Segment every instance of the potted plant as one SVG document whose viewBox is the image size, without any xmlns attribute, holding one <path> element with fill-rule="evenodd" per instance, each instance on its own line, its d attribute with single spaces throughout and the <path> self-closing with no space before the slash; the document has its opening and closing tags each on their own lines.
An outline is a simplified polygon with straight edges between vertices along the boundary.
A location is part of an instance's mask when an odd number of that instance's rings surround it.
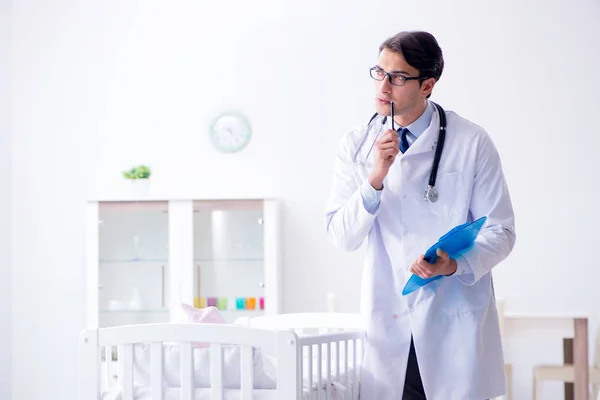
<svg viewBox="0 0 600 400">
<path fill-rule="evenodd" d="M 151 175 L 151 171 L 149 167 L 144 165 L 138 165 L 140 166 L 135 166 L 130 169 L 123 172 L 124 178 L 130 180 L 135 195 L 147 195 L 149 190 L 149 179 Z"/>
</svg>

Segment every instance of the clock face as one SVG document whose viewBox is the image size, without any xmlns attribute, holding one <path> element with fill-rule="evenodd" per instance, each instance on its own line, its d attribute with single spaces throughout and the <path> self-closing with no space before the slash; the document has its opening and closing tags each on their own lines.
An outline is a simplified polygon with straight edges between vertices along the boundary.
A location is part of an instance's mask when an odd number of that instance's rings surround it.
<svg viewBox="0 0 600 400">
<path fill-rule="evenodd" d="M 251 137 L 251 128 L 247 119 L 241 114 L 233 112 L 229 112 L 221 115 L 216 118 L 211 125 L 210 130 L 210 136 L 213 144 L 219 151 L 230 153 L 242 150 L 248 143 Z"/>
</svg>

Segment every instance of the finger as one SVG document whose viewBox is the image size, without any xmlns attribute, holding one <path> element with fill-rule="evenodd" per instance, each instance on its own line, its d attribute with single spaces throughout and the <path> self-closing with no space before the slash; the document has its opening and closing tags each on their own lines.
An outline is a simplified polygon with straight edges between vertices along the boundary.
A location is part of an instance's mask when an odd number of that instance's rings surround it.
<svg viewBox="0 0 600 400">
<path fill-rule="evenodd" d="M 381 157 L 385 159 L 390 158 L 395 158 L 399 152 L 394 149 L 390 149 L 381 152 Z"/>
<path fill-rule="evenodd" d="M 414 269 L 418 271 L 419 271 L 419 275 L 423 278 L 427 278 L 431 276 L 433 271 L 433 269 L 427 262 L 421 261 L 422 262 L 417 261 L 414 265 Z"/>
<path fill-rule="evenodd" d="M 413 263 L 409 269 L 411 273 L 412 273 L 420 277 L 425 279 L 426 277 L 424 273 L 421 269 L 418 264 L 414 263 Z"/>
<path fill-rule="evenodd" d="M 394 146 L 386 149 L 379 150 L 380 153 L 397 153 L 399 152 L 399 148 Z"/>
<path fill-rule="evenodd" d="M 435 265 L 429 263 L 423 259 L 422 259 L 417 262 L 418 269 L 419 268 L 425 274 L 429 277 L 433 276 L 436 269 Z"/>
<path fill-rule="evenodd" d="M 439 248 L 438 248 L 436 252 L 436 253 L 440 259 L 439 261 L 443 262 L 447 262 L 449 259 L 448 253 Z"/>
<path fill-rule="evenodd" d="M 393 141 L 397 141 L 399 140 L 397 132 L 393 131 L 389 130 L 391 131 L 387 131 L 380 139 L 380 143 L 384 143 Z"/>
<path fill-rule="evenodd" d="M 396 150 L 400 151 L 399 150 L 400 147 L 398 143 L 394 142 L 388 142 L 390 143 L 382 144 L 378 145 L 377 150 L 381 152 L 381 151 Z"/>
<path fill-rule="evenodd" d="M 398 145 L 394 145 L 388 149 L 383 150 L 383 151 L 388 152 L 392 152 L 396 154 L 399 153 L 400 150 Z"/>
<path fill-rule="evenodd" d="M 424 279 L 430 278 L 432 276 L 432 272 L 426 269 L 419 266 L 419 276 Z"/>
<path fill-rule="evenodd" d="M 434 265 L 425 260 L 424 255 L 422 255 L 417 258 L 416 263 L 425 268 L 430 268 Z"/>
<path fill-rule="evenodd" d="M 390 141 L 392 142 L 388 142 L 380 144 L 379 147 L 380 150 L 386 150 L 396 148 L 398 147 L 399 149 L 399 143 L 398 143 L 394 141 Z"/>
</svg>

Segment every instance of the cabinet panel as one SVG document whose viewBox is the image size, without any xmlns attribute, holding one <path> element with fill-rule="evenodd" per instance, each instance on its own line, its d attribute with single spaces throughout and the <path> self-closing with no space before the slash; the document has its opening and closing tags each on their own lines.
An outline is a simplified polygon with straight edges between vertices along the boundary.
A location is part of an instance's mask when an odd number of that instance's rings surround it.
<svg viewBox="0 0 600 400">
<path fill-rule="evenodd" d="M 194 201 L 194 279 L 195 303 L 196 307 L 217 306 L 228 323 L 241 315 L 262 314 L 265 304 L 264 222 L 263 201 Z"/>
<path fill-rule="evenodd" d="M 98 241 L 99 323 L 101 327 L 129 324 L 157 322 L 167 322 L 169 318 L 167 298 L 169 294 L 168 286 L 169 236 L 168 202 L 112 202 L 98 204 Z"/>
</svg>

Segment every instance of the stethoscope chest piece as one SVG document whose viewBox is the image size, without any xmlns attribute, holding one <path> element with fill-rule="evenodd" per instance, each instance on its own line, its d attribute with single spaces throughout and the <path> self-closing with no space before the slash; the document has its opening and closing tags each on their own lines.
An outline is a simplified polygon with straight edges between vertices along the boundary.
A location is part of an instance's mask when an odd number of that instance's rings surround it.
<svg viewBox="0 0 600 400">
<path fill-rule="evenodd" d="M 434 203 L 438 201 L 439 197 L 438 191 L 433 186 L 429 186 L 423 194 L 424 200 Z"/>
</svg>

